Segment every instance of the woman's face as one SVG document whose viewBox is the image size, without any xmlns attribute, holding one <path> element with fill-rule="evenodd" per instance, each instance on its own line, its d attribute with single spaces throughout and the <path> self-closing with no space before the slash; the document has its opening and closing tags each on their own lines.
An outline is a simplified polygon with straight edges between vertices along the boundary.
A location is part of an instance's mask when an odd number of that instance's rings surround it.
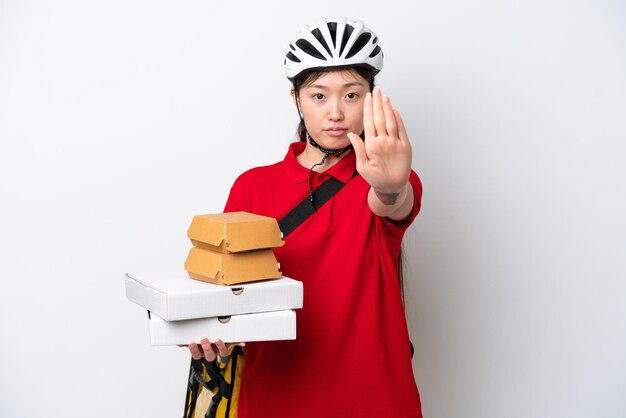
<svg viewBox="0 0 626 418">
<path fill-rule="evenodd" d="M 369 92 L 369 82 L 359 75 L 355 70 L 338 70 L 326 72 L 318 78 L 303 85 L 300 89 L 298 100 L 305 124 L 309 133 L 320 146 L 332 149 L 342 148 L 350 144 L 347 134 L 353 132 L 358 135 L 363 131 L 363 101 L 367 92 Z"/>
</svg>

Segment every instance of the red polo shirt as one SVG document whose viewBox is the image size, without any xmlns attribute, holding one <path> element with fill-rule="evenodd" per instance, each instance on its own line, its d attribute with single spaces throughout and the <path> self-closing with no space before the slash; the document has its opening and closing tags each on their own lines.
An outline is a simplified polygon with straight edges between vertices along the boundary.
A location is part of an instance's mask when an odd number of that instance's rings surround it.
<svg viewBox="0 0 626 418">
<path fill-rule="evenodd" d="M 355 169 L 355 156 L 353 151 L 325 172 L 314 174 L 312 181 L 313 189 L 331 176 L 348 184 L 318 211 L 288 236 L 283 247 L 274 250 L 283 274 L 304 282 L 304 306 L 297 313 L 297 340 L 288 341 L 248 343 L 245 348 L 246 358 L 239 401 L 239 418 L 292 417 L 296 418 L 347 417 L 421 417 L 421 403 L 412 370 L 409 339 L 398 282 L 398 258 L 403 234 L 419 211 L 422 188 L 418 177 L 412 170 L 409 181 L 414 191 L 415 201 L 412 213 L 406 221 L 398 223 L 373 215 L 366 199 L 370 187 L 360 175 L 351 179 Z M 225 211 L 245 211 L 280 219 L 309 195 L 307 180 L 309 169 L 300 165 L 295 159 L 305 148 L 305 142 L 292 143 L 284 160 L 273 165 L 251 169 L 240 176 L 232 187 Z"/>
</svg>

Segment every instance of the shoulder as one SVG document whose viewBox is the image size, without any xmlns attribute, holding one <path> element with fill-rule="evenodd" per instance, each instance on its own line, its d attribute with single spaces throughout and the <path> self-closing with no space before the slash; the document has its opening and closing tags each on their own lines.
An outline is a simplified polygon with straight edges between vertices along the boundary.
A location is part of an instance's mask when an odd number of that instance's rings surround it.
<svg viewBox="0 0 626 418">
<path fill-rule="evenodd" d="M 233 188 L 246 187 L 254 187 L 263 184 L 277 176 L 281 175 L 283 162 L 281 161 L 271 165 L 255 167 L 244 172 L 238 176 L 233 184 Z"/>
<path fill-rule="evenodd" d="M 241 208 L 242 205 L 246 206 L 257 196 L 266 192 L 278 183 L 281 178 L 284 177 L 283 163 L 279 162 L 271 165 L 255 167 L 244 172 L 237 177 L 230 189 L 229 199 L 226 206 L 228 210 L 233 208 L 232 204 L 240 208 L 236 210 L 251 210 Z"/>
</svg>

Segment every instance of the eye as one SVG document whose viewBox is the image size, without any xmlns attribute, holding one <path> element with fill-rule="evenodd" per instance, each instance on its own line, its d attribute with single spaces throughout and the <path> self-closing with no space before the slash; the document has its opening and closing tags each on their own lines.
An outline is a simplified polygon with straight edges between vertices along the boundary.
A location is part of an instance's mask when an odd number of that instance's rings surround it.
<svg viewBox="0 0 626 418">
<path fill-rule="evenodd" d="M 324 95 L 320 93 L 315 93 L 313 96 L 314 99 L 317 100 L 322 100 L 324 99 Z"/>
<path fill-rule="evenodd" d="M 356 93 L 352 92 L 347 94 L 346 93 L 346 98 L 353 101 L 358 99 L 359 95 Z"/>
</svg>

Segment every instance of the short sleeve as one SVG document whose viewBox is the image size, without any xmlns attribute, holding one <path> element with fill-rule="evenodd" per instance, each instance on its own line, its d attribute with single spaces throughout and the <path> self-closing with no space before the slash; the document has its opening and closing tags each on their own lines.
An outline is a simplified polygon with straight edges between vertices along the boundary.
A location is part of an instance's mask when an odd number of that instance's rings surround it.
<svg viewBox="0 0 626 418">
<path fill-rule="evenodd" d="M 382 221 L 389 230 L 403 234 L 406 229 L 411 225 L 421 209 L 422 185 L 420 178 L 415 171 L 411 170 L 409 177 L 409 183 L 413 190 L 414 201 L 413 204 L 413 208 L 410 214 L 403 220 L 397 221 L 387 218 L 381 218 Z"/>
</svg>

